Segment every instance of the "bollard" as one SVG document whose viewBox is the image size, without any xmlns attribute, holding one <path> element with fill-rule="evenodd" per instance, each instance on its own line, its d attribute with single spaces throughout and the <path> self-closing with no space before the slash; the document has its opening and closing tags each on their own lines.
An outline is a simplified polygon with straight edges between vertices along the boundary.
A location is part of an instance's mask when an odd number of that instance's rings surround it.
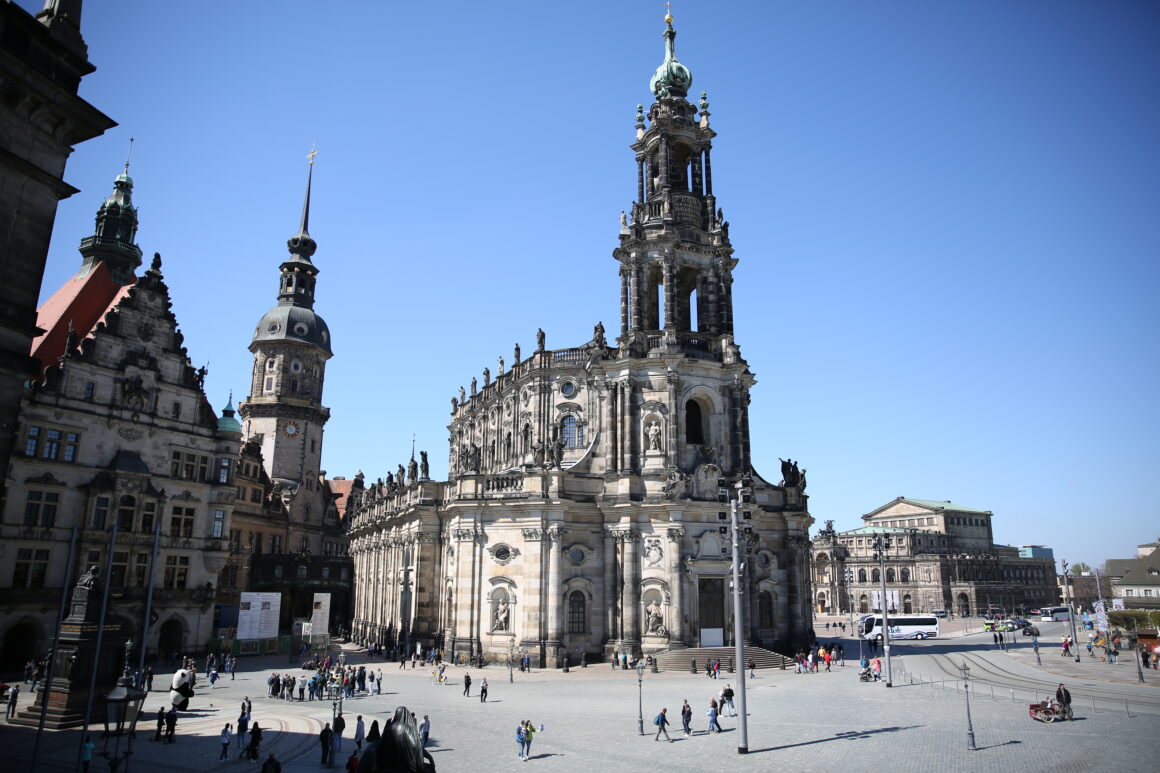
<svg viewBox="0 0 1160 773">
<path fill-rule="evenodd" d="M 731 655 L 728 660 L 728 673 L 734 673 L 734 659 Z"/>
<path fill-rule="evenodd" d="M 563 658 L 563 665 L 562 669 L 563 673 L 569 673 L 569 657 L 568 653 L 564 653 Z"/>
<path fill-rule="evenodd" d="M 695 658 L 691 658 L 690 673 L 695 675 L 699 673 L 697 669 L 696 660 Z"/>
<path fill-rule="evenodd" d="M 1096 705 L 1094 695 L 1091 696 L 1092 711 L 1093 715 L 1097 713 Z"/>
<path fill-rule="evenodd" d="M 786 659 L 783 655 L 781 658 L 781 667 L 780 665 L 781 670 L 785 670 L 786 666 Z"/>
</svg>

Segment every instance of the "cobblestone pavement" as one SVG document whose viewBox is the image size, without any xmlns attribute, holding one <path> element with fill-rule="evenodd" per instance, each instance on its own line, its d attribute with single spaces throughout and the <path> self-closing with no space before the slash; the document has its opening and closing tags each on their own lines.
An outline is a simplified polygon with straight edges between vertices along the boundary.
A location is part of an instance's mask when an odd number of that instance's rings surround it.
<svg viewBox="0 0 1160 773">
<path fill-rule="evenodd" d="M 748 755 L 738 755 L 737 719 L 721 718 L 724 734 L 705 734 L 707 703 L 726 684 L 737 685 L 733 674 L 718 681 L 682 673 L 645 674 L 641 686 L 645 737 L 638 732 L 638 687 L 636 674 L 595 665 L 566 674 L 554 670 L 515 675 L 512 685 L 504 668 L 472 669 L 472 696 L 462 696 L 462 668 L 450 668 L 450 685 L 432 685 L 429 669 L 399 671 L 396 664 L 376 662 L 386 680 L 384 695 L 356 698 L 344 703 L 350 737 L 356 715 L 383 720 L 398 704 L 432 717 L 431 752 L 440 773 L 524 769 L 529 765 L 565 772 L 666 770 L 703 772 L 726 764 L 733 770 L 771 770 L 774 766 L 801 771 L 871 771 L 887 766 L 904 770 L 991 771 L 1003 768 L 1089 772 L 1097 764 L 1122 771 L 1151 771 L 1160 731 L 1160 715 L 1145 705 L 1128 709 L 1101 704 L 1096 712 L 1077 700 L 1076 722 L 1047 725 L 1029 719 L 1024 697 L 990 693 L 982 683 L 973 685 L 970 708 L 978 751 L 967 752 L 965 695 L 955 682 L 912 684 L 922 658 L 937 659 L 942 653 L 903 653 L 894 689 L 857 680 L 855 663 L 815 675 L 796 675 L 789 671 L 761 671 L 749 684 Z M 275 701 L 265 698 L 265 671 L 285 669 L 284 662 L 251 659 L 243 664 L 250 670 L 210 692 L 200 681 L 197 695 L 179 721 L 176 745 L 150 743 L 151 731 L 141 733 L 129 770 L 208 771 L 257 768 L 235 759 L 219 763 L 218 734 L 225 722 L 235 722 L 241 697 L 248 693 L 254 701 L 254 717 L 267 733 L 263 749 L 273 751 L 288 773 L 319 770 L 316 734 L 333 713 L 331 703 Z M 74 769 L 79 730 L 45 733 L 36 773 Z M 34 731 L 3 724 L 0 734 L 8 758 L 3 770 L 28 771 Z M 674 743 L 654 743 L 652 719 L 664 705 L 679 729 L 679 708 L 684 697 L 694 706 L 694 734 L 690 739 L 670 727 Z M 529 764 L 517 760 L 514 729 L 522 718 L 546 727 L 536 738 Z M 987 659 L 1008 656 L 979 652 L 966 637 L 956 652 Z M 480 703 L 477 687 L 484 676 L 490 681 L 489 702 Z M 155 691 L 145 706 L 154 713 L 165 694 Z M 350 662 L 366 662 L 365 656 L 351 652 Z M 104 770 L 104 760 L 96 759 L 92 771 Z"/>
</svg>

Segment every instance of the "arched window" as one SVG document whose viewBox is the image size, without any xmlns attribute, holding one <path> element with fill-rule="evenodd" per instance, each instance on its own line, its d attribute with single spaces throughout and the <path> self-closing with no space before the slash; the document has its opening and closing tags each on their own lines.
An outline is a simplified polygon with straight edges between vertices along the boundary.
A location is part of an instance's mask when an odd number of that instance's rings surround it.
<svg viewBox="0 0 1160 773">
<path fill-rule="evenodd" d="M 504 459 L 510 459 L 513 451 L 513 442 L 511 433 L 507 432 L 505 436 L 504 445 Z"/>
<path fill-rule="evenodd" d="M 307 566 L 303 564 L 297 567 L 296 571 L 298 579 L 305 579 L 307 576 Z"/>
<path fill-rule="evenodd" d="M 117 513 L 117 517 L 120 531 L 133 531 L 134 517 L 136 502 L 134 497 L 126 495 L 120 498 Z"/>
<path fill-rule="evenodd" d="M 561 422 L 561 434 L 566 448 L 577 448 L 582 446 L 584 442 L 583 431 L 583 427 L 579 425 L 574 416 L 565 416 Z"/>
<path fill-rule="evenodd" d="M 759 627 L 765 629 L 772 629 L 774 620 L 772 595 L 769 591 L 764 591 L 759 594 L 759 609 L 758 613 L 759 621 Z"/>
<path fill-rule="evenodd" d="M 910 572 L 908 568 L 902 568 L 900 571 L 900 580 L 902 583 L 906 583 L 910 582 Z"/>
<path fill-rule="evenodd" d="M 579 590 L 574 590 L 568 594 L 568 631 L 572 634 L 580 634 L 587 633 L 586 614 L 586 599 L 584 593 Z"/>
<path fill-rule="evenodd" d="M 858 583 L 867 583 L 867 574 L 865 569 L 858 569 Z"/>
<path fill-rule="evenodd" d="M 896 577 L 894 568 L 887 568 L 886 573 L 886 581 L 889 583 L 894 583 Z"/>
<path fill-rule="evenodd" d="M 864 614 L 869 612 L 870 610 L 867 596 L 864 594 L 860 596 L 859 605 L 859 612 Z"/>
<path fill-rule="evenodd" d="M 700 404 L 695 400 L 688 400 L 685 407 L 686 433 L 686 443 L 694 445 L 701 445 L 705 444 L 704 418 Z"/>
<path fill-rule="evenodd" d="M 879 569 L 876 568 L 871 571 L 871 581 L 876 583 L 881 581 L 881 577 Z"/>
</svg>

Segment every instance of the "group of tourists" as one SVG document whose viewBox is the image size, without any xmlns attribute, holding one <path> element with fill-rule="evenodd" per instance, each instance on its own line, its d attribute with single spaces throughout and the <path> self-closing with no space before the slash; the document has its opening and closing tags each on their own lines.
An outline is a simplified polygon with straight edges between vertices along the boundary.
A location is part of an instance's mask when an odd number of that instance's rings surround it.
<svg viewBox="0 0 1160 773">
<path fill-rule="evenodd" d="M 800 650 L 794 655 L 795 667 L 795 672 L 799 674 L 817 673 L 822 669 L 829 672 L 833 665 L 844 665 L 844 645 L 839 642 L 831 642 L 828 646 L 824 644 L 816 644 L 805 651 Z"/>
</svg>

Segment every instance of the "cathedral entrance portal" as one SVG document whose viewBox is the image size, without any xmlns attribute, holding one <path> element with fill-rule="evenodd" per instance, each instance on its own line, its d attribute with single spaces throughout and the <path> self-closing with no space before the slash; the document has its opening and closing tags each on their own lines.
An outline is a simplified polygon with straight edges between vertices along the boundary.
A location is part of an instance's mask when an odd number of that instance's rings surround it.
<svg viewBox="0 0 1160 773">
<path fill-rule="evenodd" d="M 724 646 L 724 622 L 725 582 L 723 578 L 709 578 L 703 577 L 698 579 L 699 618 L 699 630 L 700 647 Z"/>
</svg>

